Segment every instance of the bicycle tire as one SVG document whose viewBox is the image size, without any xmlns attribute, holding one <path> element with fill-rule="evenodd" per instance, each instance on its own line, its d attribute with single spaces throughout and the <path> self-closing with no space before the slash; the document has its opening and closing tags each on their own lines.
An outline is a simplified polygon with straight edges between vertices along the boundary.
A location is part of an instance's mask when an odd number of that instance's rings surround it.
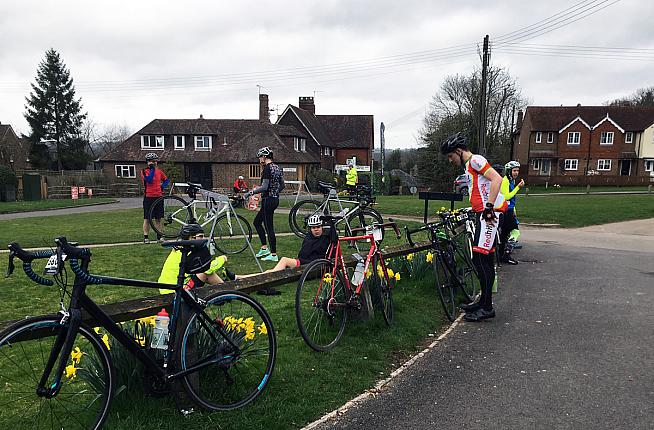
<svg viewBox="0 0 654 430">
<path fill-rule="evenodd" d="M 435 278 L 435 285 L 445 314 L 449 321 L 454 322 L 457 312 L 457 308 L 455 298 L 455 287 L 452 282 L 451 275 L 447 266 L 448 263 L 443 260 L 442 252 L 446 252 L 447 251 L 435 252 L 432 264 Z"/>
<path fill-rule="evenodd" d="M 184 226 L 191 222 L 193 215 L 191 208 L 187 206 L 188 204 L 182 197 L 171 195 L 161 197 L 155 201 L 150 209 L 148 216 L 148 220 L 152 229 L 159 235 L 167 239 L 173 239 L 180 236 L 181 230 Z M 156 206 L 162 204 L 164 213 L 160 228 L 153 218 L 153 216 Z"/>
<path fill-rule="evenodd" d="M 179 338 L 177 351 L 180 370 L 184 371 L 208 360 L 219 359 L 220 361 L 201 368 L 197 371 L 182 377 L 182 386 L 192 400 L 205 409 L 212 411 L 224 411 L 239 408 L 251 402 L 258 397 L 268 384 L 275 365 L 277 349 L 276 337 L 272 321 L 264 308 L 255 300 L 245 293 L 234 291 L 225 291 L 207 296 L 204 313 L 193 312 L 189 315 Z M 240 349 L 240 354 L 232 355 L 235 351 L 231 345 L 215 326 L 215 322 L 219 323 L 224 331 Z"/>
<path fill-rule="evenodd" d="M 349 296 L 341 271 L 337 269 L 335 279 L 332 276 L 334 263 L 326 259 L 318 259 L 310 263 L 304 270 L 297 286 L 295 304 L 295 311 L 297 324 L 302 337 L 309 347 L 318 352 L 324 352 L 334 347 L 339 341 L 343 335 L 347 318 L 347 303 Z M 324 288 L 335 281 L 333 299 L 330 288 Z M 326 274 L 330 275 L 331 282 L 326 281 Z"/>
<path fill-rule="evenodd" d="M 394 312 L 392 293 L 394 277 L 392 280 L 388 275 L 388 270 L 383 259 L 380 259 L 379 256 L 375 256 L 372 261 L 372 266 L 370 270 L 372 270 L 372 287 L 376 302 L 387 325 L 391 326 L 393 322 Z"/>
<path fill-rule="evenodd" d="M 223 214 L 216 219 L 213 232 L 213 237 L 216 247 L 221 253 L 228 254 L 237 254 L 243 252 L 248 246 L 252 239 L 252 228 L 247 219 L 240 215 L 229 214 Z M 238 223 L 234 218 L 238 218 Z M 245 233 L 241 230 L 241 225 Z"/>
<path fill-rule="evenodd" d="M 472 259 L 472 240 L 469 233 L 463 233 L 457 239 L 455 251 L 457 257 L 457 274 L 460 279 L 461 289 L 468 302 L 473 301 L 480 290 L 478 275 Z"/>
<path fill-rule="evenodd" d="M 3 406 L 0 412 L 0 429 L 29 429 L 34 430 L 58 428 L 87 429 L 100 429 L 107 417 L 114 391 L 115 372 L 111 358 L 107 349 L 100 338 L 85 323 L 80 326 L 73 348 L 80 348 L 79 361 L 74 365 L 72 355 L 68 358 L 69 362 L 76 370 L 69 375 L 65 371 L 62 378 L 60 391 L 50 399 L 38 396 L 36 391 L 55 339 L 65 326 L 60 323 L 62 317 L 35 317 L 17 323 L 0 333 L 0 402 Z M 54 381 L 52 373 L 44 385 L 49 388 Z M 59 362 L 58 357 L 52 372 L 55 372 Z"/>
<path fill-rule="evenodd" d="M 352 234 L 352 229 L 360 228 L 372 225 L 376 223 L 379 224 L 383 223 L 383 218 L 376 210 L 369 208 L 363 208 L 359 207 L 358 209 L 354 209 L 347 217 L 348 222 L 345 229 L 346 231 L 345 236 L 357 236 L 364 235 L 365 231 L 357 231 Z M 352 244 L 356 243 L 357 248 L 360 253 L 367 254 L 370 248 L 370 244 L 364 241 L 357 241 L 352 243 Z M 381 229 L 382 235 L 382 239 L 379 243 L 383 242 L 384 232 L 385 234 L 383 226 Z"/>
<path fill-rule="evenodd" d="M 307 232 L 306 220 L 310 216 L 317 212 L 322 202 L 317 200 L 303 200 L 296 203 L 291 209 L 289 213 L 289 225 L 293 233 L 300 238 L 304 238 Z"/>
</svg>

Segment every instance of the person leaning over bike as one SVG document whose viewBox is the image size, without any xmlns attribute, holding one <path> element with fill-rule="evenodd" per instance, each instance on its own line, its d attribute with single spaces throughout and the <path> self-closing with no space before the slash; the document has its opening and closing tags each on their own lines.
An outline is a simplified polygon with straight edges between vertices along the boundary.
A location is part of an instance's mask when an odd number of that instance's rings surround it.
<svg viewBox="0 0 654 430">
<path fill-rule="evenodd" d="M 520 163 L 516 161 L 510 161 L 504 165 L 505 176 L 502 180 L 500 192 L 501 191 L 508 203 L 507 211 L 503 215 L 500 227 L 500 244 L 499 249 L 501 262 L 513 265 L 519 264 L 511 256 L 511 248 L 507 246 L 510 233 L 515 229 L 518 229 L 518 223 L 515 210 L 516 200 L 516 194 L 525 184 L 523 179 L 516 185 L 516 181 L 519 174 Z"/>
<path fill-rule="evenodd" d="M 278 260 L 276 245 L 276 239 L 273 221 L 274 213 L 279 204 L 279 196 L 284 187 L 283 173 L 281 169 L 277 164 L 273 163 L 273 152 L 271 148 L 267 147 L 263 147 L 256 153 L 259 160 L 264 166 L 261 176 L 261 185 L 247 192 L 244 196 L 246 200 L 254 194 L 261 193 L 262 197 L 261 207 L 254 220 L 254 225 L 262 245 L 256 256 L 264 261 L 270 261 L 277 262 Z M 267 233 L 268 241 L 265 238 Z"/>
<path fill-rule="evenodd" d="M 146 158 L 147 167 L 141 171 L 141 178 L 144 188 L 144 198 L 143 202 L 144 216 L 143 227 L 144 243 L 150 243 L 149 234 L 150 230 L 149 217 L 151 208 L 155 201 L 163 195 L 163 189 L 168 185 L 169 180 L 163 171 L 157 167 L 159 156 L 155 153 L 147 153 Z M 158 204 L 152 214 L 156 225 L 161 231 L 161 221 L 163 217 L 164 208 L 162 204 Z M 157 233 L 157 239 L 161 241 L 161 236 Z"/>
<path fill-rule="evenodd" d="M 507 203 L 500 191 L 502 178 L 483 156 L 474 154 L 468 150 L 467 140 L 460 132 L 447 138 L 441 145 L 441 153 L 447 156 L 450 163 L 465 167 L 465 173 L 469 179 L 469 196 L 473 212 L 476 216 L 476 223 L 475 236 L 473 242 L 473 263 L 477 271 L 481 287 L 481 295 L 478 303 L 473 303 L 460 306 L 466 313 L 464 317 L 467 321 L 476 322 L 496 316 L 492 303 L 492 288 L 495 277 L 494 260 L 494 255 L 497 229 L 498 225 L 497 212 L 506 212 Z"/>
</svg>

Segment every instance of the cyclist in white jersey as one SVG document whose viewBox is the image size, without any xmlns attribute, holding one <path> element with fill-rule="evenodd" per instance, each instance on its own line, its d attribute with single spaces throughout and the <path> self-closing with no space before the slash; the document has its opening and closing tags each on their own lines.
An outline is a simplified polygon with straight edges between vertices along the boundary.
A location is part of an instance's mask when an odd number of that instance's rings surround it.
<svg viewBox="0 0 654 430">
<path fill-rule="evenodd" d="M 500 191 L 502 177 L 494 170 L 483 156 L 474 154 L 468 150 L 467 140 L 460 132 L 446 139 L 441 145 L 441 151 L 448 159 L 452 163 L 459 166 L 465 166 L 465 173 L 468 177 L 470 202 L 473 210 L 476 214 L 476 227 L 473 245 L 473 262 L 478 274 L 481 286 L 481 294 L 479 302 L 460 306 L 466 313 L 464 317 L 467 321 L 478 322 L 495 316 L 495 311 L 492 304 L 492 288 L 495 277 L 494 260 L 495 245 L 498 223 L 498 213 L 507 211 L 507 203 Z"/>
</svg>

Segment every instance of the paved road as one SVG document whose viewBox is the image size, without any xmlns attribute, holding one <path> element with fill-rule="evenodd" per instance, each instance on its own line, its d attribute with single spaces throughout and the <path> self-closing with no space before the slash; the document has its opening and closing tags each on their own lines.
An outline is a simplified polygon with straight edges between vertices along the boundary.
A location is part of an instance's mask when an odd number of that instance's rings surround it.
<svg viewBox="0 0 654 430">
<path fill-rule="evenodd" d="M 51 216 L 62 215 L 77 213 L 99 212 L 103 211 L 112 210 L 128 209 L 142 207 L 143 197 L 138 197 L 136 198 L 119 198 L 117 203 L 111 203 L 87 206 L 81 206 L 73 208 L 54 209 L 43 211 L 25 212 L 5 214 L 0 214 L 0 220 L 6 220 L 24 218 Z"/>
<path fill-rule="evenodd" d="M 644 227 L 642 223 L 624 227 L 623 235 L 603 236 L 600 226 L 570 233 L 534 230 L 524 233 L 525 248 L 515 252 L 522 264 L 503 268 L 496 303 L 498 314 L 496 319 L 479 324 L 461 322 L 446 339 L 382 389 L 381 393 L 351 408 L 343 415 L 320 426 L 321 429 L 419 429 L 446 428 L 487 429 L 652 429 L 654 425 L 654 273 L 654 248 L 644 251 L 630 233 Z M 654 229 L 648 229 L 646 240 L 654 239 Z M 594 235 L 601 236 L 597 241 L 583 242 Z"/>
</svg>

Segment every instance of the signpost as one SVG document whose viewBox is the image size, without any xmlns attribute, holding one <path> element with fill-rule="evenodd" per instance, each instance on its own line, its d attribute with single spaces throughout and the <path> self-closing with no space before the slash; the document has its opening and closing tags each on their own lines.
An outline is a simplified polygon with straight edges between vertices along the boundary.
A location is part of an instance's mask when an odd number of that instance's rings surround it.
<svg viewBox="0 0 654 430">
<path fill-rule="evenodd" d="M 79 198 L 78 189 L 78 187 L 71 187 L 71 199 L 76 200 Z"/>
</svg>

